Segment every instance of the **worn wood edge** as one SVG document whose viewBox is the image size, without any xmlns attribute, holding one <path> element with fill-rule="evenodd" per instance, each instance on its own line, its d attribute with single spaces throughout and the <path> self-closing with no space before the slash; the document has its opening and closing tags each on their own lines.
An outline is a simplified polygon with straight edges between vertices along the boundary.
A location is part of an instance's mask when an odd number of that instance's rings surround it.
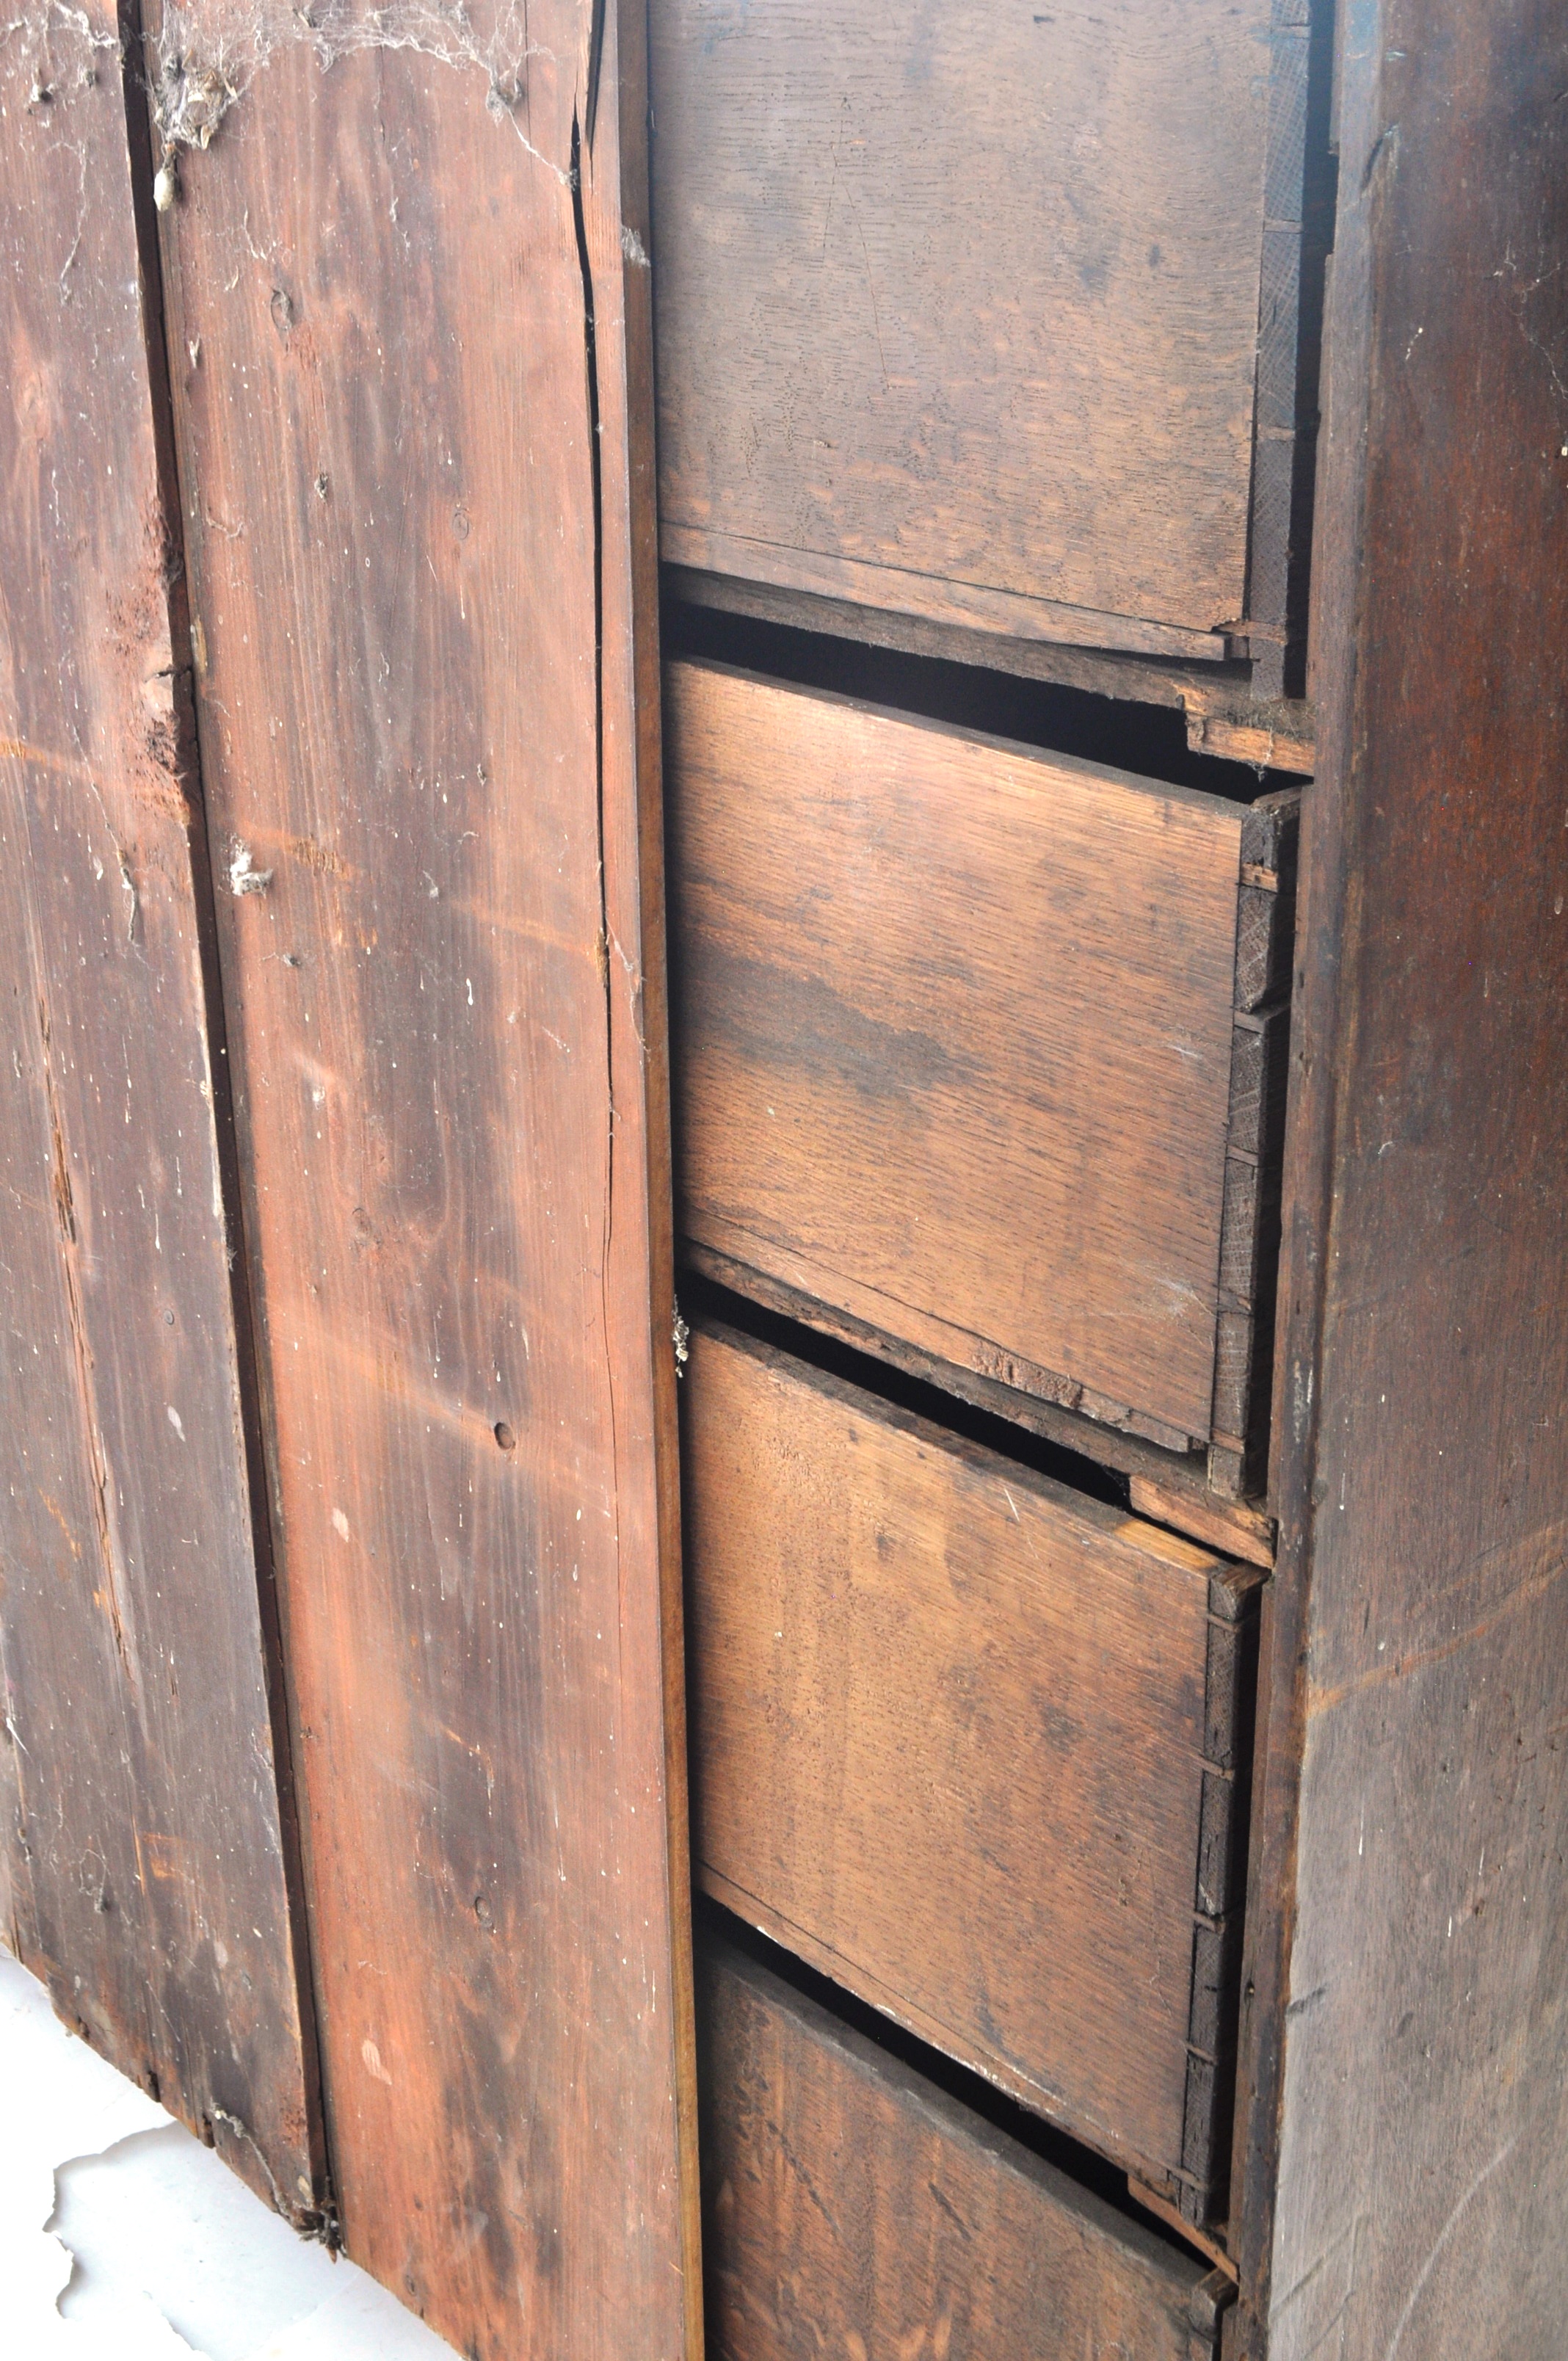
<svg viewBox="0 0 1568 2361">
<path fill-rule="evenodd" d="M 883 2049 L 866 2035 L 851 2027 L 722 1938 L 707 1935 L 702 1945 L 703 1968 L 723 1972 L 754 1991 L 772 2010 L 795 2020 L 816 2041 L 843 2056 L 861 2078 L 893 2093 L 903 2106 L 919 2114 L 938 2133 L 987 2152 L 1000 2166 L 1032 2184 L 1094 2244 L 1133 2256 L 1168 2279 L 1178 2302 L 1185 2294 L 1190 2319 L 1197 2320 L 1215 2308 L 1207 2291 L 1214 2274 L 1204 2275 L 1191 2251 L 1180 2252 L 1134 2214 L 1121 2213 L 1059 2168 L 1039 2157 Z"/>
<path fill-rule="evenodd" d="M 1128 2191 L 1134 2202 L 1156 2216 L 1199 2252 L 1234 2285 L 1237 2279 L 1237 2267 L 1215 2236 L 1188 2222 L 1177 2206 L 1134 2175 L 1128 2174 Z"/>
<path fill-rule="evenodd" d="M 170 313 L 165 300 L 165 253 L 154 196 L 153 115 L 157 78 L 153 44 L 162 8 L 153 0 L 150 26 L 141 0 L 121 0 L 119 63 L 139 280 L 139 303 L 158 473 L 180 778 L 187 806 L 187 834 L 224 1234 L 226 1244 L 245 1466 L 285 1894 L 291 1981 L 301 2034 L 311 2193 L 281 2188 L 248 2128 L 236 2118 L 202 2124 L 201 2134 L 258 2196 L 304 2235 L 319 2236 L 334 2252 L 338 2239 L 317 1987 L 307 1899 L 308 1817 L 300 1805 L 295 1718 L 288 1680 L 273 1541 L 254 1289 L 246 1228 L 206 805 L 194 688 L 181 467 L 172 401 Z"/>
<path fill-rule="evenodd" d="M 1248 700 L 1249 667 L 1243 663 L 1163 659 L 1124 651 L 1087 648 L 1071 642 L 1029 639 L 956 623 L 944 623 L 898 610 L 668 561 L 661 568 L 664 597 L 674 604 L 730 613 L 778 626 L 1017 676 L 1125 701 L 1153 704 L 1185 712 L 1190 742 L 1212 715 L 1216 730 L 1249 730 L 1248 751 L 1239 758 L 1254 762 L 1253 742 L 1266 716 Z M 1280 707 L 1277 726 L 1282 754 L 1275 768 L 1295 769 L 1283 753 L 1302 744 L 1302 731 L 1294 718 L 1308 708 Z M 1224 752 L 1217 743 L 1198 751 Z"/>
<path fill-rule="evenodd" d="M 1339 985 L 1353 878 L 1349 790 L 1355 746 L 1364 590 L 1359 564 L 1366 501 L 1374 340 L 1374 239 L 1398 144 L 1383 131 L 1384 0 L 1372 0 L 1351 61 L 1334 41 L 1331 143 L 1339 155 L 1338 203 L 1324 297 L 1322 417 L 1317 449 L 1316 546 L 1312 571 L 1309 690 L 1319 716 L 1320 774 L 1303 827 L 1297 962 L 1298 1034 L 1290 1057 L 1279 1279 L 1283 1318 L 1275 1357 L 1273 1422 L 1277 1440 L 1269 1493 L 1279 1524 L 1278 1568 L 1263 1602 L 1250 1815 L 1251 1828 L 1231 2187 L 1242 2294 L 1227 2361 L 1267 2361 L 1277 2165 L 1283 2121 L 1286 2012 L 1295 1926 L 1300 1786 L 1305 1741 L 1312 1495 L 1321 1444 L 1318 1384 L 1327 1307 L 1333 1160 L 1339 1120 L 1335 1077 L 1344 1016 Z"/>
<path fill-rule="evenodd" d="M 705 2348 L 696 1998 L 680 1464 L 672 1098 L 670 1063 L 656 460 L 652 249 L 647 0 L 616 0 L 611 70 L 617 106 L 618 179 L 611 269 L 618 269 L 624 322 L 630 621 L 640 932 L 638 999 L 630 1017 L 641 1052 L 646 1151 L 650 1334 L 657 1532 L 674 2095 L 685 2361 L 702 2361 Z M 589 85 L 588 156 L 592 160 L 597 86 Z"/>
<path fill-rule="evenodd" d="M 680 1259 L 696 1275 L 762 1308 L 837 1340 L 926 1384 L 1125 1477 L 1140 1489 L 1132 1505 L 1144 1518 L 1266 1568 L 1274 1564 L 1275 1520 L 1259 1502 L 1214 1495 L 1208 1488 L 1202 1454 L 1173 1455 L 1139 1437 L 1103 1425 L 923 1350 L 687 1234 L 680 1239 Z"/>
<path fill-rule="evenodd" d="M 1237 898 L 1237 943 L 1231 1082 L 1218 1264 L 1214 1371 L 1208 1480 L 1212 1490 L 1253 1495 L 1266 1493 L 1272 1404 L 1272 1364 L 1277 1255 L 1272 1249 L 1286 1133 L 1300 790 L 1287 789 L 1260 799 L 1244 820 Z M 1261 950 L 1247 921 L 1259 903 L 1269 918 Z"/>
<path fill-rule="evenodd" d="M 1203 1789 L 1193 1907 L 1194 1920 L 1188 2036 L 1188 2064 L 1179 2211 L 1197 2229 L 1205 2230 L 1223 2219 L 1228 2193 L 1242 1965 L 1243 1915 L 1247 1827 L 1246 1795 L 1263 1577 L 1253 1569 L 1236 1568 L 1225 1597 L 1212 1601 L 1205 1666 Z"/>
<path fill-rule="evenodd" d="M 1079 1491 L 1058 1478 L 1009 1459 L 984 1444 L 948 1431 L 926 1417 L 733 1327 L 704 1312 L 692 1320 L 690 1334 L 748 1358 L 764 1369 L 847 1411 L 959 1465 L 1013 1494 L 1023 1493 L 1094 1539 L 1096 1545 L 1124 1549 L 1178 1579 L 1203 1578 L 1206 1586 L 1206 1612 L 1213 1613 L 1212 1592 L 1233 1570 L 1212 1551 Z M 1255 1578 L 1246 1568 L 1244 1595 Z"/>
<path fill-rule="evenodd" d="M 1175 1455 L 1197 1448 L 1197 1439 L 1099 1395 L 1078 1380 L 1063 1377 L 936 1315 L 887 1297 L 875 1288 L 850 1279 L 720 1217 L 706 1208 L 684 1202 L 681 1211 L 688 1247 L 703 1247 L 736 1268 L 771 1268 L 802 1303 L 829 1305 L 871 1328 L 879 1326 L 863 1316 L 891 1303 L 901 1316 L 902 1326 L 935 1366 L 965 1368 L 1018 1396 L 1080 1413 L 1086 1423 L 1133 1434 Z"/>
<path fill-rule="evenodd" d="M 1309 700 L 1259 697 L 1250 708 L 1233 694 L 1196 684 L 1185 689 L 1182 700 L 1186 713 L 1188 743 L 1190 751 L 1244 762 L 1257 767 L 1310 776 L 1316 769 L 1316 719 Z"/>
<path fill-rule="evenodd" d="M 1274 1566 L 1274 1520 L 1244 1502 L 1212 1501 L 1167 1487 L 1156 1477 L 1139 1472 L 1129 1475 L 1130 1504 L 1138 1514 L 1188 1533 L 1190 1537 L 1234 1554 L 1266 1573 Z"/>
<path fill-rule="evenodd" d="M 1234 654 L 1229 627 L 1204 628 L 1091 609 L 988 586 L 684 525 L 666 517 L 661 522 L 661 555 L 673 566 L 710 574 L 728 574 L 831 598 L 845 598 L 881 609 L 915 612 L 938 624 L 993 631 L 1026 641 L 1054 642 L 1107 651 L 1222 664 Z"/>
<path fill-rule="evenodd" d="M 1245 628 L 1254 663 L 1253 687 L 1261 699 L 1279 699 L 1284 686 L 1291 563 L 1292 486 L 1296 463 L 1298 359 L 1300 338 L 1301 252 L 1305 224 L 1307 97 L 1310 28 L 1303 12 L 1285 0 L 1275 0 L 1270 44 L 1259 276 L 1258 358 L 1255 380 L 1253 466 L 1249 514 Z M 1270 252 L 1282 258 L 1283 272 L 1270 269 Z"/>
<path fill-rule="evenodd" d="M 881 1982 L 874 1974 L 703 1861 L 696 1867 L 701 1890 L 713 1901 L 944 2057 L 967 2069 L 1045 2121 L 1080 2141 L 1121 2169 L 1168 2191 L 1174 2204 L 1180 2186 L 1179 2161 L 1147 2157 L 1116 2135 L 1113 2128 L 1069 2103 L 1056 2090 L 1027 2074 L 1000 2054 L 983 2048 Z"/>
<path fill-rule="evenodd" d="M 1202 2281 L 1194 2292 L 1190 2311 L 1190 2361 L 1216 2361 L 1225 2322 L 1236 2299 L 1236 2285 L 1229 2271 L 1222 2266 Z"/>
</svg>

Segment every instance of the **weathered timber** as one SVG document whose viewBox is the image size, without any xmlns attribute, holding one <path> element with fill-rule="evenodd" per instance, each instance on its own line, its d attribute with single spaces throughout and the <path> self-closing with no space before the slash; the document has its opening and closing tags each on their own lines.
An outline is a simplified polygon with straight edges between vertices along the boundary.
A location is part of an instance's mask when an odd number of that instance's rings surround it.
<svg viewBox="0 0 1568 2361">
<path fill-rule="evenodd" d="M 1555 2361 L 1568 2304 L 1568 2102 L 1562 2068 L 1568 2004 L 1567 1588 L 1564 1576 L 1568 1094 L 1568 897 L 1565 506 L 1568 189 L 1568 22 L 1542 0 L 1360 0 L 1340 13 L 1340 210 L 1332 281 L 1312 635 L 1320 775 L 1307 801 L 1277 1421 L 1281 1549 L 1266 1664 L 1238 2170 L 1243 2266 L 1237 2353 L 1288 2361 L 1332 2351 L 1345 2361 Z"/>
<path fill-rule="evenodd" d="M 70 2024 L 216 2147 L 265 2199 L 308 2223 L 325 2197 L 299 1924 L 290 1899 L 288 1761 L 275 1747 L 265 1548 L 258 1566 L 220 1123 L 225 1099 L 220 1016 L 208 994 L 205 853 L 192 772 L 179 544 L 157 437 L 116 18 L 92 5 L 13 25 L 0 57 L 0 345 L 7 368 L 0 440 L 8 518 L 0 561 L 0 1148 L 5 1213 L 4 1349 L 0 1349 L 0 1585 L 11 1941 Z"/>
<path fill-rule="evenodd" d="M 642 35 L 640 13 L 545 0 L 530 18 L 457 27 L 449 59 L 370 43 L 323 71 L 305 38 L 284 41 L 225 114 L 209 152 L 186 151 L 168 225 L 170 339 L 192 582 L 199 725 L 212 821 L 291 1701 L 296 1719 L 334 2164 L 346 2247 L 470 2355 L 624 2356 L 629 2321 L 650 2361 L 698 2351 L 665 1088 Z M 206 34 L 200 7 L 175 27 L 188 88 Z"/>
</svg>

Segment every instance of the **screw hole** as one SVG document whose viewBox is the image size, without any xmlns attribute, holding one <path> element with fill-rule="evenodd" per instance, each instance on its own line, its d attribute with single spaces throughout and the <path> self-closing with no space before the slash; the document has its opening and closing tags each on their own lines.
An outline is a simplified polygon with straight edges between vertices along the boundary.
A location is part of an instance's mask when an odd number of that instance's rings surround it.
<svg viewBox="0 0 1568 2361">
<path fill-rule="evenodd" d="M 517 1440 L 514 1431 L 505 1421 L 498 1421 L 493 1429 L 496 1443 L 504 1453 L 511 1453 L 516 1449 Z"/>
</svg>

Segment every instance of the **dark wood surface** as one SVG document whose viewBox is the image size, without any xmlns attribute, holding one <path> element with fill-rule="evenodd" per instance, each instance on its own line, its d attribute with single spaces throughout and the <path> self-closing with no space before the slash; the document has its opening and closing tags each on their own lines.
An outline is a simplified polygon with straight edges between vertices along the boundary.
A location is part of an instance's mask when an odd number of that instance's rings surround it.
<svg viewBox="0 0 1568 2361">
<path fill-rule="evenodd" d="M 292 1703 L 297 1723 L 333 2162 L 347 2249 L 469 2355 L 625 2356 L 629 2321 L 650 2361 L 699 2349 L 677 1615 L 666 1658 L 661 1615 L 677 1543 L 658 859 L 658 736 L 640 21 L 548 0 L 534 5 L 518 86 L 405 50 L 361 50 L 323 72 L 305 41 L 281 47 L 226 115 L 209 153 L 186 153 L 169 228 L 170 332 L 197 639 L 200 737 L 212 818 Z"/>
<path fill-rule="evenodd" d="M 740 0 L 658 0 L 653 11 L 662 547 L 670 561 L 1014 635 L 1218 659 L 1245 611 L 1272 20 L 1267 0 L 1073 0 L 1035 16 L 975 1 L 933 14 L 913 0 L 851 13 L 816 0 L 751 10 Z"/>
<path fill-rule="evenodd" d="M 823 2354 L 936 2361 L 1059 2361 L 1059 2356 L 1118 2356 L 1122 2361 L 1202 2361 L 1216 2351 L 1221 2285 L 1201 2263 L 1122 2215 L 728 1946 L 713 1945 L 701 1960 L 705 2218 L 712 2361 L 801 2361 Z"/>
<path fill-rule="evenodd" d="M 1567 633 L 1568 23 L 1551 5 L 1372 0 L 1342 12 L 1340 218 L 1333 266 L 1314 635 L 1321 775 L 1306 801 L 1303 928 L 1281 1370 L 1281 1537 L 1253 1910 L 1251 2103 L 1242 2116 L 1244 2352 L 1285 2361 L 1332 2352 L 1345 2361 L 1556 2361 L 1568 2310 L 1568 2106 L 1562 2064 L 1568 2014 L 1567 1592 L 1564 1580 L 1568 1088 L 1563 1016 L 1568 1005 L 1568 714 L 1561 682 Z"/>
<path fill-rule="evenodd" d="M 680 1216 L 691 1238 L 955 1363 L 1179 1449 L 1211 1433 L 1231 1071 L 1237 899 L 1245 808 L 1218 798 L 882 712 L 840 697 L 792 691 L 712 664 L 674 664 L 665 684 L 674 957 L 678 990 Z"/>
<path fill-rule="evenodd" d="M 733 1332 L 696 1331 L 683 1402 L 696 1861 L 710 1892 L 824 1971 L 1172 2195 L 1183 2174 L 1204 2189 L 1214 2175 L 1208 2127 L 1184 2156 L 1195 1907 L 1223 1917 L 1231 1900 L 1229 1861 L 1201 1868 L 1207 1762 L 1227 1793 L 1234 1772 L 1235 1704 L 1224 1694 L 1207 1713 L 1213 1590 L 1234 1614 L 1257 1577 Z"/>
<path fill-rule="evenodd" d="M 7 513 L 0 556 L 0 1160 L 4 1170 L 4 1348 L 0 1352 L 0 1603 L 11 1894 L 7 1938 L 93 2046 L 206 2136 L 261 2194 L 298 2219 L 314 2217 L 322 2159 L 296 1961 L 265 1654 L 219 1140 L 203 938 L 201 825 L 192 811 L 177 542 L 169 539 L 148 363 L 115 17 L 95 7 L 13 29 L 0 56 L 0 346 L 7 359 L 0 446 Z"/>
<path fill-rule="evenodd" d="M 1264 186 L 1264 209 L 1246 620 L 1253 691 L 1262 698 L 1279 698 L 1288 684 L 1298 696 L 1304 667 L 1315 444 L 1324 252 L 1332 241 L 1332 178 L 1325 172 L 1332 10 L 1307 0 L 1273 0 Z"/>
</svg>

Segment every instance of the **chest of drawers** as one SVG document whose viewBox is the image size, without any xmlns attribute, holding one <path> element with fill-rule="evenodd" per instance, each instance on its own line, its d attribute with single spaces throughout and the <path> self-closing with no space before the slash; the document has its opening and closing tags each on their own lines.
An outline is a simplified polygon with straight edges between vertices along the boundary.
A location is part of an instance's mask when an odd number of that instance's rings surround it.
<svg viewBox="0 0 1568 2361">
<path fill-rule="evenodd" d="M 0 549 L 0 1929 L 86 2039 L 162 2099 L 301 2229 L 341 2245 L 477 2361 L 1559 2361 L 1568 2305 L 1565 1082 L 1568 22 L 1552 0 L 531 1 L 528 6 L 21 13 L 0 49 L 0 457 L 10 525 Z"/>
</svg>

